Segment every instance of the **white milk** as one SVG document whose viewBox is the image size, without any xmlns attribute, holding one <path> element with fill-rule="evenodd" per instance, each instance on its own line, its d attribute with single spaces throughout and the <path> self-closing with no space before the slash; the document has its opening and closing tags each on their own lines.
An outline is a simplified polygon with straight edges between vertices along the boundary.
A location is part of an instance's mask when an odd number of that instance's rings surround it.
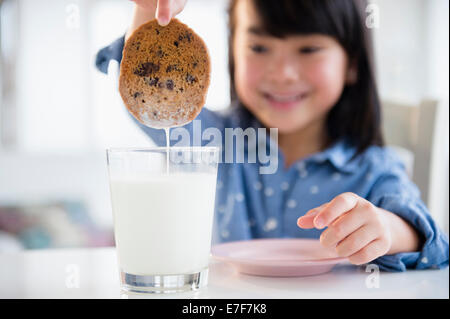
<svg viewBox="0 0 450 319">
<path fill-rule="evenodd" d="M 198 173 L 192 174 L 186 173 L 163 175 L 158 176 L 126 177 L 111 177 L 111 191 L 114 220 L 115 236 L 120 268 L 125 272 L 136 275 L 159 275 L 182 274 L 198 272 L 207 267 L 210 250 L 215 196 L 216 174 Z"/>
</svg>

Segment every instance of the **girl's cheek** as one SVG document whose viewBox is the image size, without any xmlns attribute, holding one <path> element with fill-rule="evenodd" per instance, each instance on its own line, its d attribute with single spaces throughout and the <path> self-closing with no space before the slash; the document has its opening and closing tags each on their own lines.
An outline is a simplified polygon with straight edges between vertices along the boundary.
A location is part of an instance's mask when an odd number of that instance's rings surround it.
<svg viewBox="0 0 450 319">
<path fill-rule="evenodd" d="M 263 77 L 264 72 L 262 62 L 258 59 L 253 59 L 249 57 L 244 57 L 237 66 L 236 72 L 237 78 L 236 80 L 238 88 L 238 92 L 243 99 L 247 99 L 248 100 L 243 102 L 250 104 L 248 99 L 253 98 L 257 95 L 259 85 Z"/>
<path fill-rule="evenodd" d="M 322 106 L 326 108 L 335 104 L 341 93 L 344 86 L 345 71 L 345 62 L 335 57 L 320 61 L 310 66 L 305 74 L 307 74 L 307 81 L 318 95 L 317 97 L 324 102 Z"/>
<path fill-rule="evenodd" d="M 244 76 L 246 77 L 246 81 L 250 87 L 256 87 L 261 80 L 264 73 L 264 64 L 263 60 L 265 60 L 258 57 L 247 56 L 245 59 L 245 72 Z"/>
</svg>

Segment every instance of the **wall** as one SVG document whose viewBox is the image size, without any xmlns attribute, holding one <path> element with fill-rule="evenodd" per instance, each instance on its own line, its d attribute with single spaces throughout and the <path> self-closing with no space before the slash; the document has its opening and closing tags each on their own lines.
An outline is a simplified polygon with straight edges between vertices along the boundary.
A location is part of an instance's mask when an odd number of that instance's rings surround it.
<svg viewBox="0 0 450 319">
<path fill-rule="evenodd" d="M 0 201 L 31 200 L 64 197 L 86 200 L 95 219 L 102 225 L 111 225 L 112 221 L 105 164 L 104 148 L 114 146 L 144 146 L 152 144 L 128 118 L 118 98 L 111 93 L 115 85 L 92 67 L 97 50 L 125 32 L 131 13 L 131 2 L 119 0 L 18 0 L 20 11 L 20 25 L 15 36 L 19 44 L 17 79 L 17 136 L 18 144 L 15 149 L 7 151 L 0 149 Z M 448 0 L 375 0 L 380 9 L 380 28 L 375 30 L 377 69 L 381 97 L 416 103 L 424 96 L 448 97 Z M 225 7 L 224 1 L 189 0 L 185 10 L 180 17 L 200 33 L 207 43 L 213 60 L 211 89 L 208 96 L 207 106 L 212 109 L 222 109 L 228 104 L 228 88 Z M 441 199 L 440 211 L 443 219 L 438 221 L 448 231 L 448 194 L 448 173 L 439 175 L 442 179 L 442 188 L 434 192 Z M 70 4 L 78 5 L 80 22 L 79 27 L 70 24 Z M 448 141 L 447 148 L 441 152 L 448 169 Z M 441 134 L 448 139 L 448 126 Z"/>
</svg>

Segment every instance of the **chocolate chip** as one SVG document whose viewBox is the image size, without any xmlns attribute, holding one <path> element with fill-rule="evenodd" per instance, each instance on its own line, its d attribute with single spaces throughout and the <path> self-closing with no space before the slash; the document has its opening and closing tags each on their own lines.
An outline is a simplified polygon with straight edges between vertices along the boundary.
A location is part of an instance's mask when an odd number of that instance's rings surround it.
<svg viewBox="0 0 450 319">
<path fill-rule="evenodd" d="M 195 62 L 193 64 L 193 68 L 196 68 L 198 64 L 199 63 Z"/>
<path fill-rule="evenodd" d="M 166 81 L 166 85 L 167 89 L 172 90 L 173 90 L 174 86 L 173 80 L 170 79 Z"/>
<path fill-rule="evenodd" d="M 191 84 L 194 82 L 197 82 L 197 79 L 193 76 L 191 74 L 187 73 L 186 77 L 186 81 Z"/>
<path fill-rule="evenodd" d="M 185 90 L 183 88 L 179 88 L 179 91 L 182 92 Z"/>
<path fill-rule="evenodd" d="M 141 95 L 143 93 L 141 92 L 135 92 L 133 95 L 133 96 L 135 99 Z"/>
<path fill-rule="evenodd" d="M 145 81 L 149 86 L 153 86 L 156 87 L 158 83 L 159 79 L 159 77 L 155 77 L 153 78 L 145 79 Z"/>
<path fill-rule="evenodd" d="M 161 34 L 159 33 L 161 32 L 157 29 L 155 29 L 157 35 Z"/>
<path fill-rule="evenodd" d="M 177 48 L 179 44 L 178 41 L 174 41 L 174 44 Z"/>
<path fill-rule="evenodd" d="M 142 103 L 145 103 L 145 100 L 142 100 Z"/>
<path fill-rule="evenodd" d="M 168 65 L 166 69 L 166 73 L 167 73 L 171 72 L 175 70 L 177 71 L 179 70 L 177 66 L 177 64 L 171 64 L 173 65 Z"/>
<path fill-rule="evenodd" d="M 134 70 L 134 74 L 140 76 L 140 77 L 144 77 L 150 75 L 151 73 L 159 71 L 160 66 L 151 62 L 146 62 L 140 64 L 137 69 Z"/>
<path fill-rule="evenodd" d="M 191 39 L 193 39 L 193 37 L 192 33 L 188 32 L 186 32 L 185 37 L 186 38 L 188 39 L 188 42 L 191 42 Z"/>
<path fill-rule="evenodd" d="M 191 32 L 187 32 L 183 35 L 179 35 L 178 40 L 180 41 L 184 41 L 182 40 L 187 39 L 189 43 L 190 41 L 191 43 L 192 38 L 193 40 L 193 34 Z"/>
<path fill-rule="evenodd" d="M 161 58 L 164 56 L 164 53 L 160 48 L 156 53 L 157 56 Z"/>
</svg>

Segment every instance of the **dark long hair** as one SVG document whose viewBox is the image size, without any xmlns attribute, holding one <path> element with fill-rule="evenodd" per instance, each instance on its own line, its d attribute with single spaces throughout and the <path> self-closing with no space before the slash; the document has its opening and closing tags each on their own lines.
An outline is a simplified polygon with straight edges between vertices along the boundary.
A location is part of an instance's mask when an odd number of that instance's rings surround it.
<svg viewBox="0 0 450 319">
<path fill-rule="evenodd" d="M 372 38 L 369 30 L 365 24 L 365 9 L 368 1 L 362 0 L 231 0 L 228 11 L 229 19 L 229 62 L 231 103 L 239 107 L 243 107 L 236 93 L 234 75 L 233 41 L 236 26 L 235 9 L 238 1 L 253 1 L 255 8 L 261 19 L 263 29 L 267 34 L 280 38 L 290 35 L 313 34 L 324 34 L 332 37 L 337 40 L 347 53 L 350 63 L 355 63 L 357 67 L 357 78 L 355 83 L 346 85 L 339 100 L 333 108 L 329 111 L 326 122 L 328 138 L 331 144 L 341 138 L 348 138 L 357 148 L 356 155 L 362 152 L 371 145 L 384 145 L 381 129 L 381 109 L 374 75 Z"/>
</svg>

